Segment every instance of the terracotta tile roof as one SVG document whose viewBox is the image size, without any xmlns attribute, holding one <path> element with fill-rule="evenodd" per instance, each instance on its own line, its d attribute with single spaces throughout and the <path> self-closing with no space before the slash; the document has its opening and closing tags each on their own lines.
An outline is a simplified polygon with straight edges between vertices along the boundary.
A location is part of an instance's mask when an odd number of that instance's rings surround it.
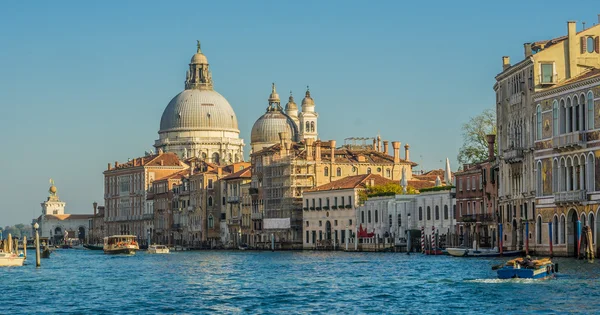
<svg viewBox="0 0 600 315">
<path fill-rule="evenodd" d="M 51 219 L 53 218 L 58 220 L 75 219 L 73 220 L 82 219 L 88 219 L 93 218 L 93 214 L 63 214 L 61 215 L 47 215 L 45 216 L 46 218 Z"/>
<path fill-rule="evenodd" d="M 120 169 L 133 167 L 148 166 L 181 166 L 181 162 L 175 153 L 169 152 L 165 153 L 144 156 L 132 159 L 125 163 L 119 164 L 110 170 L 116 169 Z M 160 164 L 162 160 L 162 165 Z"/>
<path fill-rule="evenodd" d="M 578 76 L 574 77 L 559 83 L 550 88 L 544 90 L 544 92 L 546 92 L 557 88 L 563 86 L 576 82 L 581 81 L 595 77 L 600 76 L 600 69 L 592 69 L 583 73 Z"/>
<path fill-rule="evenodd" d="M 411 187 L 417 190 L 423 189 L 426 188 L 430 188 L 435 186 L 435 182 L 434 181 L 420 180 L 411 180 L 407 181 L 409 187 Z"/>
<path fill-rule="evenodd" d="M 370 181 L 370 180 L 374 180 L 374 185 L 384 185 L 390 183 L 395 183 L 395 181 L 390 180 L 383 177 L 379 175 L 373 174 L 364 174 L 360 175 L 350 176 L 328 183 L 309 190 L 305 190 L 305 192 L 311 192 L 333 190 L 351 189 L 358 188 L 366 188 Z"/>
<path fill-rule="evenodd" d="M 165 176 L 155 180 L 155 181 L 159 181 L 171 179 L 182 179 L 189 176 L 189 169 L 185 169 L 175 173 Z"/>
<path fill-rule="evenodd" d="M 229 175 L 222 178 L 222 180 L 229 180 L 243 178 L 251 178 L 251 170 L 250 168 L 246 168 L 234 173 L 233 173 Z"/>
</svg>

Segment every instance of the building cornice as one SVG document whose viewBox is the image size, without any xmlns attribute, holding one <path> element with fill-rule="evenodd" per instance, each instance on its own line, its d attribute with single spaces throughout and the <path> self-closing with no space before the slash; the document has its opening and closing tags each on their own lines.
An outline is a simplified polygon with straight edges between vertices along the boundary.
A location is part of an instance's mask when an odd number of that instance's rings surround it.
<svg viewBox="0 0 600 315">
<path fill-rule="evenodd" d="M 598 85 L 600 82 L 600 76 L 590 78 L 579 81 L 575 81 L 571 83 L 553 89 L 540 91 L 535 93 L 533 98 L 535 102 L 564 95 L 575 91 L 576 90 L 588 88 Z"/>
</svg>

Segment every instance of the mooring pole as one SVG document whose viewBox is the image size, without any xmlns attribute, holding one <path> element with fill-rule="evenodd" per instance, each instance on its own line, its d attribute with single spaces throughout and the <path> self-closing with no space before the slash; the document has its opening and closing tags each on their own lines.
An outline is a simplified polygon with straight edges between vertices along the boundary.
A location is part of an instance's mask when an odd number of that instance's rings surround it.
<svg viewBox="0 0 600 315">
<path fill-rule="evenodd" d="M 36 232 L 35 236 L 36 252 L 36 267 L 40 267 L 41 266 L 40 257 L 40 249 L 39 234 L 38 230 L 39 228 L 39 224 L 36 222 L 34 225 L 35 230 Z"/>
<path fill-rule="evenodd" d="M 548 223 L 549 231 L 549 240 L 550 256 L 553 257 L 553 243 L 552 236 L 553 238 L 552 229 L 552 222 L 550 222 Z"/>
</svg>

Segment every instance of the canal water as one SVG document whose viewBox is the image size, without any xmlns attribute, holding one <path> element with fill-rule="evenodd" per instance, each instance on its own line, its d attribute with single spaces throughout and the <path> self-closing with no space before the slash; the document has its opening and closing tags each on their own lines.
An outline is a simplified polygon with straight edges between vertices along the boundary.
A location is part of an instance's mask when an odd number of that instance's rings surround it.
<svg viewBox="0 0 600 315">
<path fill-rule="evenodd" d="M 118 313 L 141 314 L 228 314 L 233 313 L 266 314 L 280 313 L 378 314 L 517 314 L 579 313 L 590 314 L 600 312 L 600 269 L 598 265 L 572 259 L 558 259 L 560 275 L 556 280 L 539 281 L 523 280 L 497 280 L 491 267 L 503 261 L 498 259 L 477 259 L 385 253 L 212 251 L 178 252 L 167 255 L 152 255 L 140 252 L 134 256 L 108 256 L 99 251 L 75 250 L 56 250 L 50 259 L 42 259 L 42 267 L 36 270 L 34 253 L 30 253 L 26 266 L 18 268 L 0 268 L 0 314 L 60 313 L 65 314 L 107 314 Z"/>
</svg>

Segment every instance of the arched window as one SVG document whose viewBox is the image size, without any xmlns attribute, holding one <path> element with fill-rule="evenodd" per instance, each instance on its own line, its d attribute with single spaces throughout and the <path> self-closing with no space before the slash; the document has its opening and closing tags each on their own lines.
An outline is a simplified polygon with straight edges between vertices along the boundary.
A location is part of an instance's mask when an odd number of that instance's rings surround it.
<svg viewBox="0 0 600 315">
<path fill-rule="evenodd" d="M 315 122 L 313 121 L 309 124 L 311 125 L 310 130 L 311 132 L 315 132 Z"/>
<path fill-rule="evenodd" d="M 560 227 L 559 225 L 560 233 L 560 244 L 565 244 L 565 227 L 566 229 L 565 220 L 566 222 L 565 217 L 564 215 L 561 215 L 560 222 Z"/>
<path fill-rule="evenodd" d="M 212 154 L 212 162 L 216 164 L 219 164 L 220 160 L 220 158 L 219 154 L 215 152 L 215 153 Z"/>
<path fill-rule="evenodd" d="M 585 168 L 587 172 L 587 177 L 588 181 L 587 190 L 588 192 L 592 192 L 596 191 L 595 186 L 595 158 L 593 154 L 589 154 L 591 155 L 588 155 L 588 162 Z"/>
<path fill-rule="evenodd" d="M 423 212 L 422 207 L 419 207 L 419 220 L 422 221 L 423 219 Z"/>
<path fill-rule="evenodd" d="M 370 174 L 371 172 L 371 168 L 367 168 L 367 174 Z"/>
<path fill-rule="evenodd" d="M 371 223 L 371 212 L 369 209 L 368 214 L 368 218 L 367 216 L 368 222 L 369 223 Z"/>
<path fill-rule="evenodd" d="M 587 36 L 586 44 L 587 52 L 589 53 L 593 53 L 595 50 L 595 42 L 594 37 L 590 36 L 588 38 Z"/>
<path fill-rule="evenodd" d="M 328 167 L 325 167 L 324 170 L 324 176 L 329 176 L 329 171 Z"/>
<path fill-rule="evenodd" d="M 209 196 L 208 199 L 208 206 L 211 207 L 213 206 L 213 200 L 212 196 Z"/>
<path fill-rule="evenodd" d="M 208 218 L 208 227 L 210 228 L 214 228 L 214 219 L 211 213 Z"/>
<path fill-rule="evenodd" d="M 361 211 L 361 223 L 363 223 L 364 225 L 365 221 L 364 211 Z"/>
<path fill-rule="evenodd" d="M 431 220 L 431 210 L 429 206 L 427 206 L 427 220 Z"/>
<path fill-rule="evenodd" d="M 542 138 L 542 118 L 541 107 L 538 103 L 537 108 L 536 116 L 537 122 L 537 127 L 536 138 L 539 140 L 543 139 Z"/>
<path fill-rule="evenodd" d="M 448 206 L 446 205 L 444 205 L 444 219 L 447 220 L 449 216 L 448 210 Z"/>
<path fill-rule="evenodd" d="M 555 136 L 559 135 L 559 113 L 558 102 L 559 101 L 555 100 L 553 102 L 553 135 Z"/>
<path fill-rule="evenodd" d="M 375 223 L 378 223 L 378 210 L 375 210 Z"/>
<path fill-rule="evenodd" d="M 537 163 L 536 173 L 537 183 L 537 196 L 542 196 L 544 195 L 543 188 L 542 167 L 542 163 L 543 162 L 539 161 Z"/>
<path fill-rule="evenodd" d="M 537 244 L 542 244 L 542 221 L 541 216 L 538 216 L 537 221 L 536 231 L 537 237 Z"/>
<path fill-rule="evenodd" d="M 440 216 L 439 210 L 439 206 L 437 204 L 435 207 L 435 220 L 439 220 Z"/>
<path fill-rule="evenodd" d="M 305 130 L 305 132 L 310 132 L 310 122 L 307 121 L 305 124 L 306 125 Z"/>
<path fill-rule="evenodd" d="M 555 215 L 553 219 L 553 226 L 552 230 L 553 234 L 553 244 L 558 244 L 559 240 L 559 236 L 558 234 L 559 228 L 558 224 L 559 224 L 558 220 L 558 216 Z"/>
<path fill-rule="evenodd" d="M 342 171 L 340 167 L 338 167 L 336 171 L 336 176 L 340 177 L 341 175 L 342 177 Z"/>
<path fill-rule="evenodd" d="M 587 129 L 591 130 L 595 128 L 594 123 L 594 116 L 595 118 L 594 111 L 594 99 L 593 92 L 589 91 L 587 95 L 587 120 L 588 118 L 587 126 L 588 124 Z"/>
</svg>

